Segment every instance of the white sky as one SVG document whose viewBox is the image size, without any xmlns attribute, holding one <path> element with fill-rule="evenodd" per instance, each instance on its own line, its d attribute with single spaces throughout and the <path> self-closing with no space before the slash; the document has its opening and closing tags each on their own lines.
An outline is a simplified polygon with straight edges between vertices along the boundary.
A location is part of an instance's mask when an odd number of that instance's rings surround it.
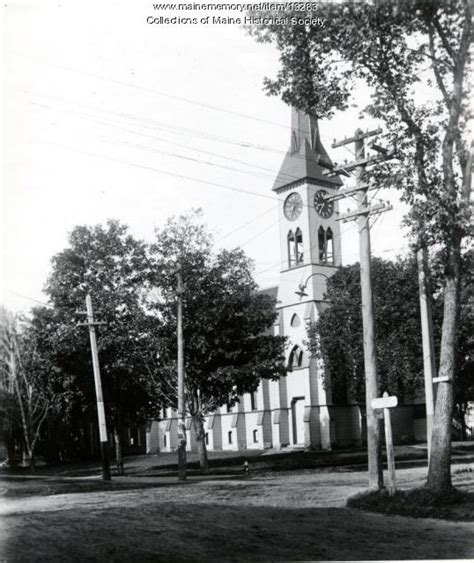
<svg viewBox="0 0 474 563">
<path fill-rule="evenodd" d="M 264 287 L 278 283 L 279 261 L 277 206 L 271 186 L 289 144 L 290 109 L 278 99 L 266 97 L 262 89 L 263 76 L 274 77 L 279 67 L 277 50 L 272 46 L 258 44 L 237 25 L 148 25 L 147 16 L 168 15 L 153 10 L 151 1 L 13 1 L 2 4 L 3 26 L 3 260 L 3 302 L 13 309 L 27 309 L 35 303 L 27 298 L 44 301 L 43 287 L 50 268 L 50 258 L 66 246 L 68 233 L 78 224 L 98 224 L 114 217 L 130 226 L 132 234 L 151 241 L 154 229 L 170 216 L 200 206 L 219 246 L 242 246 L 255 261 L 256 280 Z M 399 229 L 404 210 L 394 190 L 377 195 L 394 203 L 395 210 L 383 214 L 373 227 L 373 253 L 390 259 L 407 245 Z M 358 126 L 372 127 L 370 120 L 359 121 L 357 107 L 320 125 L 323 142 L 334 160 L 352 159 L 344 149 L 331 150 L 332 139 L 351 135 Z M 342 224 L 343 263 L 358 261 L 357 234 L 353 223 Z M 267 197 L 258 197 L 211 185 L 204 182 L 246 190 Z M 368 100 L 367 92 L 358 93 L 361 108 Z M 180 12 L 180 17 L 196 15 Z"/>
</svg>

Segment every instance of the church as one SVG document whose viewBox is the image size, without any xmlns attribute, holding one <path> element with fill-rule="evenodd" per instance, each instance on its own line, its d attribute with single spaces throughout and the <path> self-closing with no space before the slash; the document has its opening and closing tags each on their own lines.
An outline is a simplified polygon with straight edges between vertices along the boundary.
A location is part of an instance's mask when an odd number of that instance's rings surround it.
<svg viewBox="0 0 474 563">
<path fill-rule="evenodd" d="M 274 327 L 275 333 L 287 337 L 287 363 L 289 370 L 287 376 L 277 381 L 262 380 L 256 393 L 243 395 L 235 406 L 229 409 L 225 405 L 205 418 L 205 439 L 208 450 L 227 450 L 281 448 L 285 447 L 323 449 L 361 445 L 365 438 L 365 408 L 357 403 L 334 404 L 328 387 L 325 383 L 324 365 L 320 359 L 308 356 L 305 344 L 307 337 L 306 329 L 308 322 L 316 320 L 326 305 L 324 298 L 327 280 L 342 263 L 340 222 L 337 218 L 337 203 L 326 199 L 327 195 L 336 193 L 342 185 L 341 177 L 328 175 L 333 165 L 322 143 L 316 118 L 293 109 L 291 121 L 291 142 L 272 189 L 279 200 L 278 213 L 281 264 L 279 286 L 263 290 L 275 298 L 278 316 Z M 399 441 L 425 440 L 424 404 L 401 405 L 392 413 L 395 439 Z M 177 414 L 172 408 L 164 409 L 162 420 L 152 422 L 147 433 L 147 452 L 173 451 L 177 448 L 178 434 Z M 186 421 L 188 450 L 195 450 L 195 442 L 191 429 L 191 418 Z"/>
</svg>

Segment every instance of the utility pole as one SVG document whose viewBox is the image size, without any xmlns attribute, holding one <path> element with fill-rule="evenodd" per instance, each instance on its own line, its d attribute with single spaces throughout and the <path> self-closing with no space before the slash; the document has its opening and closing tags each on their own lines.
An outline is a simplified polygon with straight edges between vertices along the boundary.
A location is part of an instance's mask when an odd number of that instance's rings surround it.
<svg viewBox="0 0 474 563">
<path fill-rule="evenodd" d="M 433 331 L 431 301 L 431 294 L 429 289 L 427 269 L 427 253 L 426 248 L 420 244 L 417 255 L 420 309 L 422 334 L 423 361 L 426 411 L 427 454 L 428 460 L 428 465 L 430 460 L 434 409 L 434 401 L 433 380 L 436 376 L 436 368 Z"/>
<path fill-rule="evenodd" d="M 372 401 L 379 397 L 373 302 L 371 263 L 370 228 L 369 216 L 389 210 L 392 206 L 382 203 L 369 207 L 367 196 L 368 190 L 373 188 L 366 182 L 365 171 L 367 166 L 392 158 L 392 152 L 372 142 L 370 146 L 380 154 L 367 158 L 365 154 L 365 139 L 382 133 L 379 129 L 372 131 L 364 132 L 358 128 L 353 137 L 332 144 L 333 149 L 353 142 L 355 146 L 355 161 L 344 165 L 337 165 L 332 169 L 331 174 L 342 173 L 348 175 L 353 171 L 355 176 L 356 184 L 355 188 L 344 190 L 325 199 L 341 199 L 349 195 L 353 195 L 357 198 L 358 204 L 357 210 L 338 217 L 342 221 L 357 220 L 359 233 L 360 267 L 363 332 L 364 358 L 366 391 L 366 411 L 369 483 L 370 488 L 379 489 L 383 487 L 383 479 L 381 445 L 381 428 L 372 406 Z"/>
<path fill-rule="evenodd" d="M 88 326 L 89 329 L 91 348 L 96 396 L 99 427 L 99 432 L 101 448 L 102 468 L 102 480 L 111 480 L 108 444 L 108 439 L 102 389 L 101 378 L 96 338 L 95 326 L 105 324 L 104 322 L 94 322 L 93 311 L 91 296 L 87 294 L 86 299 L 86 313 L 79 313 L 87 316 L 87 323 L 79 323 L 80 326 Z"/>
<path fill-rule="evenodd" d="M 183 323 L 182 307 L 183 289 L 181 267 L 180 263 L 177 268 L 177 359 L 178 381 L 178 472 L 179 480 L 182 481 L 186 480 L 186 439 L 185 416 L 186 412 L 185 401 L 184 361 Z"/>
</svg>

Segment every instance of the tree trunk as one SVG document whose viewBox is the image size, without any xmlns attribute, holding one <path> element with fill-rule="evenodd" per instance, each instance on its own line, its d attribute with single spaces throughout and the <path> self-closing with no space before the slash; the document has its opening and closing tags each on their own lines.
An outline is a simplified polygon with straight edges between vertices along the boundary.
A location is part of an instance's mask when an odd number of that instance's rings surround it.
<svg viewBox="0 0 474 563">
<path fill-rule="evenodd" d="M 9 468 L 16 468 L 17 464 L 16 454 L 15 441 L 14 437 L 13 432 L 9 431 L 5 433 L 5 440 L 7 452 L 7 458 L 6 463 Z"/>
<path fill-rule="evenodd" d="M 194 429 L 197 447 L 200 466 L 201 474 L 209 474 L 209 469 L 207 451 L 205 441 L 204 418 L 203 413 L 198 413 L 192 416 L 193 427 Z"/>
<path fill-rule="evenodd" d="M 451 434 L 454 399 L 453 384 L 455 361 L 455 349 L 457 337 L 458 307 L 459 283 L 460 245 L 454 245 L 450 259 L 450 267 L 445 279 L 444 294 L 444 305 L 440 359 L 439 376 L 448 378 L 450 380 L 438 383 L 432 437 L 432 445 L 427 482 L 426 486 L 438 495 L 452 489 L 451 474 Z"/>
<path fill-rule="evenodd" d="M 122 443 L 120 427 L 118 423 L 116 423 L 113 430 L 115 449 L 115 455 L 116 459 L 117 471 L 118 475 L 123 475 L 124 473 L 123 457 L 122 450 Z"/>
<path fill-rule="evenodd" d="M 31 472 L 35 472 L 36 470 L 35 460 L 35 456 L 33 451 L 31 451 L 31 452 L 29 455 L 29 468 Z"/>
</svg>

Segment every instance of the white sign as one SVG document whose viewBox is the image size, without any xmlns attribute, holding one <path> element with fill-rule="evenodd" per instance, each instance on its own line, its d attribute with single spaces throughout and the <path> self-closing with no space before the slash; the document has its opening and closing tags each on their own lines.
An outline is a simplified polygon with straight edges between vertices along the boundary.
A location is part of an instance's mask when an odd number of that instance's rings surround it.
<svg viewBox="0 0 474 563">
<path fill-rule="evenodd" d="M 388 396 L 374 399 L 371 401 L 371 405 L 372 409 L 392 408 L 397 406 L 398 404 L 398 400 L 396 396 Z"/>
<path fill-rule="evenodd" d="M 433 383 L 437 383 L 449 381 L 450 380 L 449 376 L 443 376 L 439 377 L 436 377 L 432 379 Z"/>
</svg>

